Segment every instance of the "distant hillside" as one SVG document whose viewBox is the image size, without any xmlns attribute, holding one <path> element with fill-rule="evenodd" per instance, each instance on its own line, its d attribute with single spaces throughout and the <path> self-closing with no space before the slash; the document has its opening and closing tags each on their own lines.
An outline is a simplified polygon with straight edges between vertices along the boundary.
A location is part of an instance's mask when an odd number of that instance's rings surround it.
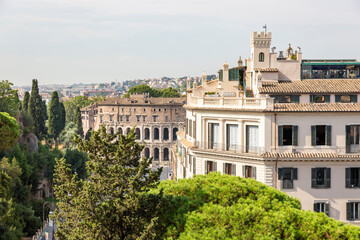
<svg viewBox="0 0 360 240">
<path fill-rule="evenodd" d="M 165 238 L 170 239 L 360 239 L 360 228 L 352 225 L 347 225 L 328 217 L 322 213 L 300 210 L 300 201 L 284 193 L 254 180 L 212 173 L 208 175 L 199 175 L 189 179 L 176 181 L 163 181 L 158 187 L 163 189 L 165 195 L 173 196 L 174 206 L 167 210 L 171 216 L 171 225 L 166 224 L 167 232 Z"/>
</svg>

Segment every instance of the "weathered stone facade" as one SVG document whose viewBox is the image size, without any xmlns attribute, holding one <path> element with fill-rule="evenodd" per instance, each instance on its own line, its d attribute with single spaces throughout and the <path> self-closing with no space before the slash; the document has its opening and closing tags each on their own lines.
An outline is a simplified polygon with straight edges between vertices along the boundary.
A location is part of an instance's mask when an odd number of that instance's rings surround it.
<svg viewBox="0 0 360 240">
<path fill-rule="evenodd" d="M 153 157 L 153 161 L 167 165 L 171 159 L 170 149 L 176 141 L 176 133 L 185 122 L 185 113 L 183 106 L 185 99 L 181 98 L 152 98 L 145 94 L 134 94 L 127 98 L 110 98 L 104 101 L 81 109 L 83 123 L 84 133 L 92 129 L 96 130 L 99 129 L 100 125 L 104 124 L 109 133 L 114 133 L 118 131 L 122 134 L 126 134 L 134 127 L 137 134 L 137 138 L 139 142 L 143 142 L 146 146 L 143 152 L 143 156 L 148 157 Z"/>
</svg>

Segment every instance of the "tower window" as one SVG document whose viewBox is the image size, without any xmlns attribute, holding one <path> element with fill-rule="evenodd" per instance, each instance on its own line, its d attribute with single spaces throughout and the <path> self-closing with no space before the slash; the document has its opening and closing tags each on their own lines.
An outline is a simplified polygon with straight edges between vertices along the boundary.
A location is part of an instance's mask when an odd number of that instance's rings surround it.
<svg viewBox="0 0 360 240">
<path fill-rule="evenodd" d="M 259 54 L 259 62 L 264 62 L 264 54 L 265 53 L 261 52 Z"/>
</svg>

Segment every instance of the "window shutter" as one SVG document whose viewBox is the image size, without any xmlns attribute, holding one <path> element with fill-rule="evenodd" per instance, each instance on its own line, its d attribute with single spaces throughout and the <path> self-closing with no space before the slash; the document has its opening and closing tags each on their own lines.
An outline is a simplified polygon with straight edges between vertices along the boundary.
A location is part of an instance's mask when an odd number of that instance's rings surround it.
<svg viewBox="0 0 360 240">
<path fill-rule="evenodd" d="M 276 95 L 272 97 L 274 97 L 274 103 L 279 103 L 279 97 L 280 96 Z"/>
<path fill-rule="evenodd" d="M 347 220 L 351 220 L 351 204 L 352 203 L 348 202 L 346 204 L 346 218 Z"/>
<path fill-rule="evenodd" d="M 232 175 L 235 176 L 236 176 L 236 164 L 232 164 Z"/>
<path fill-rule="evenodd" d="M 192 126 L 193 124 L 192 130 L 192 134 L 191 135 L 194 139 L 195 135 L 195 121 L 192 121 Z"/>
<path fill-rule="evenodd" d="M 344 174 L 346 174 L 345 179 L 346 177 L 346 188 L 351 188 L 351 168 L 347 168 L 345 169 L 346 173 Z"/>
<path fill-rule="evenodd" d="M 310 103 L 313 103 L 314 101 L 314 96 L 312 95 L 308 96 L 311 98 L 309 99 Z"/>
<path fill-rule="evenodd" d="M 193 123 L 194 124 L 193 129 L 194 132 L 193 137 L 194 138 L 196 139 L 196 118 Z"/>
<path fill-rule="evenodd" d="M 316 145 L 316 126 L 311 126 L 311 145 L 314 146 Z"/>
<path fill-rule="evenodd" d="M 212 134 L 213 136 L 212 124 L 210 123 L 208 123 L 208 148 L 211 149 L 212 147 Z"/>
<path fill-rule="evenodd" d="M 323 205 L 325 206 L 324 212 L 328 217 L 329 215 L 330 206 L 328 205 L 331 205 L 327 202 Z"/>
<path fill-rule="evenodd" d="M 325 188 L 331 188 L 331 168 L 326 168 L 325 179 L 326 180 L 325 184 Z"/>
<path fill-rule="evenodd" d="M 331 146 L 331 125 L 327 125 L 326 128 L 326 145 Z"/>
<path fill-rule="evenodd" d="M 214 172 L 217 172 L 217 162 L 215 161 L 213 161 L 213 166 Z"/>
<path fill-rule="evenodd" d="M 252 178 L 255 179 L 256 179 L 256 167 L 252 167 Z"/>
<path fill-rule="evenodd" d="M 335 102 L 337 103 L 341 102 L 341 95 L 335 95 Z"/>
<path fill-rule="evenodd" d="M 226 163 L 223 163 L 223 172 L 225 175 L 226 171 Z"/>
<path fill-rule="evenodd" d="M 299 95 L 292 95 L 290 96 L 291 102 L 292 103 L 299 103 Z"/>
<path fill-rule="evenodd" d="M 349 153 L 350 151 L 350 136 L 351 138 L 350 134 L 351 130 L 351 126 L 347 125 L 346 126 L 346 153 Z"/>
<path fill-rule="evenodd" d="M 324 95 L 324 101 L 325 103 L 329 103 L 330 101 L 330 95 Z"/>
<path fill-rule="evenodd" d="M 353 103 L 357 103 L 357 95 L 350 95 L 350 101 Z"/>
<path fill-rule="evenodd" d="M 298 144 L 298 126 L 294 125 L 292 128 L 293 133 L 292 136 L 292 144 L 293 146 L 297 146 Z"/>
<path fill-rule="evenodd" d="M 205 174 L 208 174 L 208 161 L 205 161 Z"/>
<path fill-rule="evenodd" d="M 297 168 L 293 168 L 292 171 L 292 180 L 297 180 L 298 178 L 298 169 Z"/>
<path fill-rule="evenodd" d="M 278 178 L 279 180 L 283 180 L 283 168 L 278 168 Z"/>
<path fill-rule="evenodd" d="M 278 146 L 283 146 L 283 126 L 278 126 Z"/>
<path fill-rule="evenodd" d="M 186 123 L 185 129 L 185 133 L 188 134 L 188 119 L 186 119 L 185 125 Z"/>
<path fill-rule="evenodd" d="M 245 165 L 243 165 L 242 168 L 242 177 L 245 178 Z"/>
<path fill-rule="evenodd" d="M 311 186 L 312 188 L 316 188 L 316 168 L 312 168 L 311 171 Z"/>
<path fill-rule="evenodd" d="M 313 206 L 314 212 L 319 212 L 319 204 L 315 202 L 314 202 Z"/>
</svg>

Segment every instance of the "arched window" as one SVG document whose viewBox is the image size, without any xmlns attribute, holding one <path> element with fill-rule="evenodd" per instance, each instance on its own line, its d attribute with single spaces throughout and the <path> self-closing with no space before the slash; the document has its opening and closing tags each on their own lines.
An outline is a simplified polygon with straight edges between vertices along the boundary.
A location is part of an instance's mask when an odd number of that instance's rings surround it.
<svg viewBox="0 0 360 240">
<path fill-rule="evenodd" d="M 127 128 L 126 131 L 126 135 L 128 135 L 129 134 L 131 129 L 129 128 Z"/>
<path fill-rule="evenodd" d="M 176 132 L 177 134 L 178 128 L 173 128 L 173 141 L 176 141 L 177 139 Z"/>
<path fill-rule="evenodd" d="M 145 128 L 145 135 L 144 139 L 147 140 L 151 139 L 150 138 L 150 132 L 149 128 Z"/>
<path fill-rule="evenodd" d="M 163 140 L 165 141 L 169 140 L 169 132 L 168 128 L 164 128 L 163 131 Z"/>
<path fill-rule="evenodd" d="M 119 134 L 121 134 L 122 136 L 123 132 L 123 131 L 121 127 L 119 127 L 118 130 Z"/>
<path fill-rule="evenodd" d="M 111 135 L 115 134 L 114 133 L 114 128 L 111 127 L 109 130 Z"/>
<path fill-rule="evenodd" d="M 145 158 L 148 159 L 150 158 L 150 152 L 149 148 L 146 148 L 144 149 L 145 153 Z"/>
<path fill-rule="evenodd" d="M 169 159 L 169 152 L 168 148 L 164 148 L 163 151 L 163 159 L 164 161 L 168 161 Z"/>
<path fill-rule="evenodd" d="M 155 161 L 159 161 L 159 150 L 160 149 L 156 148 L 154 150 L 154 159 Z"/>
<path fill-rule="evenodd" d="M 137 127 L 135 131 L 136 135 L 136 139 L 139 140 L 140 138 L 140 129 L 138 128 Z"/>
<path fill-rule="evenodd" d="M 154 130 L 154 140 L 159 140 L 159 130 L 160 129 L 156 128 Z"/>
<path fill-rule="evenodd" d="M 259 54 L 259 62 L 264 62 L 264 54 L 265 53 L 261 52 Z"/>
</svg>

